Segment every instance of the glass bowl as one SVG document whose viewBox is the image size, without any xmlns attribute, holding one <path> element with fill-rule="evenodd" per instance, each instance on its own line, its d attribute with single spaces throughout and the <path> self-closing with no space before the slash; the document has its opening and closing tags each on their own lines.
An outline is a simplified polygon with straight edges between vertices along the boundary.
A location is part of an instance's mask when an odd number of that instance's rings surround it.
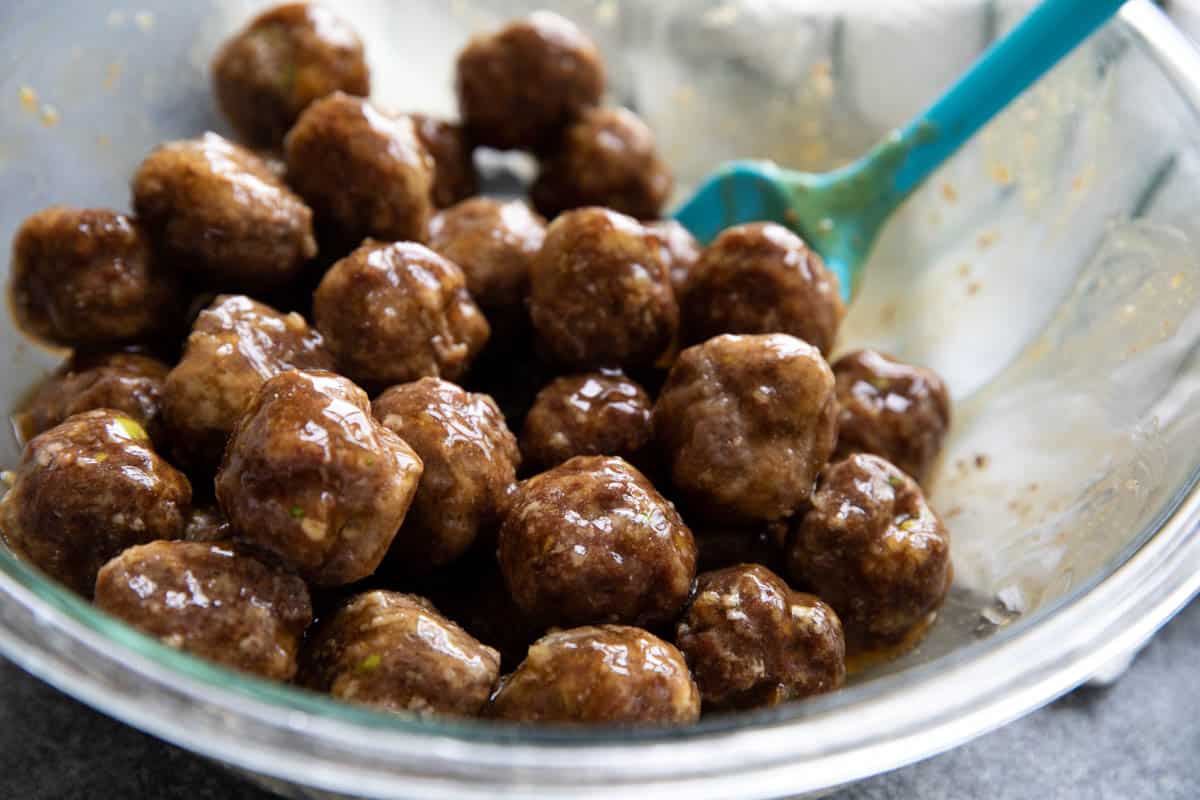
<svg viewBox="0 0 1200 800">
<path fill-rule="evenodd" d="M 840 693 L 759 712 L 711 717 L 686 729 L 560 729 L 388 716 L 229 672 L 160 645 L 99 613 L 0 549 L 0 651 L 55 686 L 150 733 L 254 775 L 272 788 L 300 797 L 438 798 L 449 797 L 780 797 L 819 792 L 947 749 L 1046 703 L 1133 651 L 1200 588 L 1200 451 L 1200 314 L 1195 313 L 1199 277 L 1200 57 L 1149 0 L 1133 0 L 1113 22 L 998 119 L 911 199 L 886 229 L 840 339 L 841 350 L 868 344 L 938 369 L 952 386 L 958 413 L 932 493 L 954 536 L 955 586 L 937 625 L 915 652 L 861 674 Z M 367 39 L 379 103 L 452 115 L 451 72 L 454 54 L 470 32 L 539 5 L 556 8 L 592 32 L 610 59 L 614 100 L 634 107 L 653 124 L 683 189 L 724 158 L 761 157 L 815 170 L 845 162 L 920 108 L 1031 3 L 978 1 L 576 0 L 488 3 L 453 0 L 348 0 L 337 4 Z M 240 0 L 141 0 L 136 8 L 87 0 L 9 0 L 0 11 L 0 240 L 8 241 L 23 217 L 53 202 L 128 208 L 128 180 L 140 158 L 161 141 L 227 127 L 214 111 L 205 68 L 217 44 L 263 3 Z M 0 351 L 7 356 L 0 398 L 11 409 L 30 385 L 63 357 L 23 342 L 6 313 L 0 321 Z M 521 173 L 529 164 L 497 155 L 483 164 L 497 174 Z M 0 466 L 16 463 L 15 439 L 0 441 Z"/>
</svg>

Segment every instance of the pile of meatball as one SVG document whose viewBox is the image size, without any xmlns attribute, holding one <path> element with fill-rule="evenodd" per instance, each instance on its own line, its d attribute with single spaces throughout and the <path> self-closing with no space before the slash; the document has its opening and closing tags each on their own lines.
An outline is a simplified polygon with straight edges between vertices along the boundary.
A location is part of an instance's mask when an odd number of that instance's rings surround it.
<svg viewBox="0 0 1200 800">
<path fill-rule="evenodd" d="M 16 320 L 29 337 L 73 350 L 68 362 L 36 389 L 17 416 L 27 440 L 0 507 L 0 529 L 10 549 L 99 607 L 172 647 L 254 674 L 389 711 L 559 723 L 690 723 L 704 713 L 767 706 L 838 689 L 848 658 L 913 644 L 934 617 L 951 583 L 948 531 L 921 491 L 950 423 L 947 389 L 935 373 L 868 350 L 829 358 L 844 311 L 836 279 L 798 236 L 775 223 L 732 227 L 703 249 L 679 224 L 659 219 L 673 182 L 649 129 L 632 111 L 604 106 L 605 70 L 597 47 L 568 20 L 542 11 L 470 40 L 456 62 L 460 123 L 373 106 L 361 40 L 346 23 L 321 6 L 291 3 L 265 12 L 225 44 L 212 63 L 215 98 L 242 143 L 212 133 L 164 144 L 146 157 L 132 178 L 132 213 L 53 206 L 28 218 L 14 237 L 10 292 Z M 476 148 L 528 151 L 541 165 L 526 202 L 477 196 Z"/>
</svg>

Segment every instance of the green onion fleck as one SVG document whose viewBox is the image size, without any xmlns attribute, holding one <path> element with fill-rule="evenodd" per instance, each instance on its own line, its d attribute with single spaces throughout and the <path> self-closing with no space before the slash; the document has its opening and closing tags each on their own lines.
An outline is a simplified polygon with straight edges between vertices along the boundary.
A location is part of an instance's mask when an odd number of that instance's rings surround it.
<svg viewBox="0 0 1200 800">
<path fill-rule="evenodd" d="M 379 667 L 382 660 L 380 654 L 372 654 L 362 660 L 359 665 L 359 671 L 373 671 Z"/>
<path fill-rule="evenodd" d="M 289 512 L 291 517 L 299 519 L 305 517 L 305 512 L 303 508 L 299 506 L 292 506 Z"/>
</svg>

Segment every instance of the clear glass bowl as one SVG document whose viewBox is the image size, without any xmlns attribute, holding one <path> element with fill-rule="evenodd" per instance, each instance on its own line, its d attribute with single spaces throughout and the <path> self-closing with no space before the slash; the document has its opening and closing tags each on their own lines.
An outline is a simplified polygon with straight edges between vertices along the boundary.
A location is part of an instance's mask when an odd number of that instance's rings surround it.
<svg viewBox="0 0 1200 800">
<path fill-rule="evenodd" d="M 232 673 L 168 649 L 105 617 L 0 550 L 0 651 L 59 688 L 144 730 L 248 772 L 293 795 L 404 798 L 481 797 L 781 797 L 823 790 L 933 754 L 1012 719 L 1078 684 L 1137 647 L 1200 587 L 1200 496 L 1193 491 L 1200 471 L 1200 315 L 1195 312 L 1199 276 L 1200 58 L 1148 0 L 1134 0 L 1117 19 L 986 130 L 905 206 L 886 230 L 841 338 L 842 349 L 869 344 L 939 369 L 954 388 L 958 414 L 932 496 L 953 530 L 956 582 L 946 609 L 928 639 L 913 654 L 867 672 L 838 694 L 765 711 L 713 717 L 693 728 L 666 730 L 520 728 L 494 724 L 387 716 Z M 610 58 L 616 100 L 634 107 L 651 121 L 684 187 L 726 157 L 754 155 L 817 170 L 848 160 L 921 107 L 1027 7 L 1030 2 L 825 0 L 470 2 L 463 0 L 346 0 L 338 4 L 367 38 L 380 103 L 452 114 L 452 57 L 470 31 L 536 6 L 554 6 L 592 31 Z M 141 0 L 137 9 L 84 0 L 9 0 L 0 13 L 0 239 L 7 242 L 24 216 L 53 202 L 128 208 L 128 179 L 141 157 L 162 140 L 227 128 L 214 112 L 205 67 L 217 43 L 262 4 L 240 0 Z M 0 350 L 7 358 L 0 398 L 9 408 L 60 357 L 24 343 L 6 313 L 0 321 Z M 0 465 L 16 463 L 16 443 L 0 441 Z"/>
</svg>

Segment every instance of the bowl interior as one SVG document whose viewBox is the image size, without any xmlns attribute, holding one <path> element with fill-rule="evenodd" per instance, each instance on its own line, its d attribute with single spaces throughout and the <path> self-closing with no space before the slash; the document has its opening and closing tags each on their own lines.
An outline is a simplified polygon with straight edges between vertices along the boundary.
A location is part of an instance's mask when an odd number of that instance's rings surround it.
<svg viewBox="0 0 1200 800">
<path fill-rule="evenodd" d="M 910 655 L 862 674 L 864 681 L 933 661 L 1034 614 L 1116 569 L 1195 480 L 1200 426 L 1197 293 L 1200 279 L 1194 220 L 1200 219 L 1200 150 L 1194 110 L 1120 23 L 1099 34 L 992 124 L 910 200 L 886 229 L 840 338 L 841 351 L 869 345 L 939 370 L 954 390 L 957 417 L 931 495 L 952 530 L 956 579 L 950 602 L 929 638 Z M 638 110 L 654 127 L 683 191 L 710 168 L 729 157 L 769 157 L 791 166 L 819 170 L 845 162 L 919 109 L 1032 3 L 1028 2 L 894 2 L 575 0 L 516 2 L 346 0 L 338 4 L 367 40 L 378 101 L 390 107 L 453 115 L 452 58 L 470 32 L 536 7 L 555 7 L 593 33 L 610 59 L 614 99 Z M 128 209 L 128 179 L 142 157 L 163 140 L 228 129 L 213 107 L 205 68 L 218 43 L 265 3 L 254 0 L 146 0 L 136 12 L 119 5 L 68 0 L 52 11 L 33 3 L 9 3 L 0 18 L 0 241 L 8 242 L 24 216 L 55 202 Z M 0 313 L 0 349 L 6 363 L 0 404 L 13 408 L 30 385 L 63 357 L 28 344 L 17 334 L 7 309 Z M 120 636 L 122 644 L 180 665 L 138 636 Z M 0 467 L 12 466 L 20 455 L 14 438 L 0 439 Z M 298 702 L 286 688 L 269 702 Z M 0 569 L 21 571 L 5 558 Z"/>
</svg>

